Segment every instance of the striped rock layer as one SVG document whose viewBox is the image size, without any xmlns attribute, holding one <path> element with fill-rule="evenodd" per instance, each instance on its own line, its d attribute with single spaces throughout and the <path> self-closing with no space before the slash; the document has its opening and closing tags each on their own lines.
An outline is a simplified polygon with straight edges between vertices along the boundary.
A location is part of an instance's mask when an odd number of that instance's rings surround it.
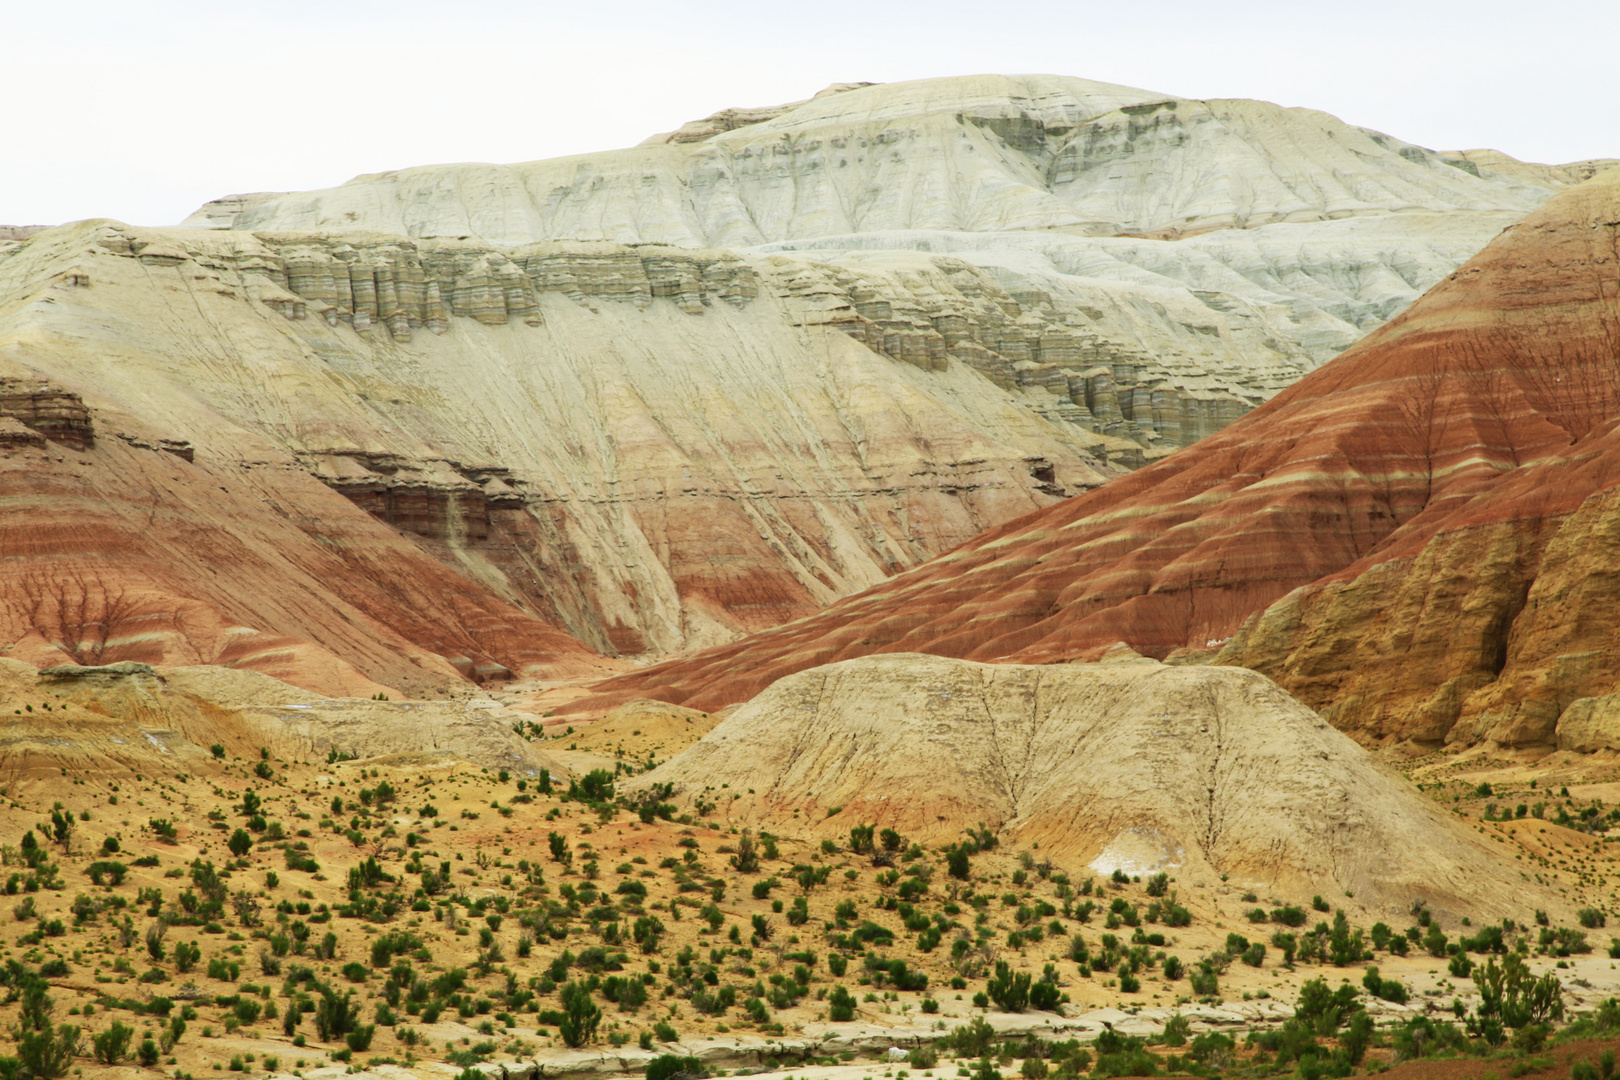
<svg viewBox="0 0 1620 1080">
<path fill-rule="evenodd" d="M 141 229 L 91 220 L 0 243 L 0 545 L 0 649 L 40 662 L 252 665 L 332 694 L 406 687 L 427 691 L 513 673 L 576 675 L 608 652 L 666 651 L 712 644 L 799 617 L 1144 459 L 1140 442 L 1042 416 L 1089 394 L 1110 423 L 1122 422 L 1118 384 L 1026 381 L 1032 357 L 1094 349 L 1033 300 L 1028 310 L 980 270 L 946 263 L 910 278 L 847 275 L 804 258 L 554 242 L 501 250 L 481 241 Z"/>
<path fill-rule="evenodd" d="M 228 196 L 205 205 L 185 223 L 194 228 L 358 239 L 380 233 L 434 243 L 393 243 L 394 253 L 296 271 L 341 310 L 351 294 L 362 329 L 395 305 L 411 314 L 385 320 L 396 333 L 412 319 L 440 332 L 447 304 L 483 319 L 538 316 L 524 279 L 549 290 L 553 265 L 569 272 L 583 243 L 615 246 L 598 267 L 625 280 L 643 276 L 607 264 L 644 263 L 655 288 L 677 288 L 685 311 L 711 283 L 686 273 L 675 249 L 701 250 L 719 273 L 715 248 L 770 259 L 756 268 L 826 310 L 810 317 L 913 364 L 940 365 L 948 352 L 1003 384 L 1015 382 L 1049 421 L 1140 443 L 1120 463 L 1155 460 L 1225 425 L 1375 329 L 1550 195 L 1599 165 L 1534 166 L 1495 152 L 1438 153 L 1316 111 L 1245 100 L 1194 101 L 1124 86 L 1050 75 L 976 76 L 834 86 L 807 100 L 766 108 L 725 110 L 633 148 L 515 164 L 439 164 L 368 174 L 327 190 Z M 1011 297 L 999 326 L 975 325 L 979 289 L 954 287 L 968 268 Z M 514 250 L 459 269 L 452 248 L 472 237 Z M 398 272 L 371 269 L 399 259 Z"/>
<path fill-rule="evenodd" d="M 785 674 L 841 659 L 878 652 L 923 652 L 977 660 L 1046 663 L 1095 657 L 1118 641 L 1153 657 L 1240 664 L 1268 674 L 1341 728 L 1366 738 L 1594 746 L 1620 742 L 1605 726 L 1620 673 L 1613 609 L 1620 590 L 1620 432 L 1620 170 L 1611 170 L 1557 196 L 1452 274 L 1391 323 L 1243 419 L 1187 450 L 1095 490 L 995 528 L 928 564 L 793 624 L 606 683 L 595 703 L 634 693 L 707 709 L 746 699 Z M 1565 710 L 1581 729 L 1560 730 Z"/>
</svg>

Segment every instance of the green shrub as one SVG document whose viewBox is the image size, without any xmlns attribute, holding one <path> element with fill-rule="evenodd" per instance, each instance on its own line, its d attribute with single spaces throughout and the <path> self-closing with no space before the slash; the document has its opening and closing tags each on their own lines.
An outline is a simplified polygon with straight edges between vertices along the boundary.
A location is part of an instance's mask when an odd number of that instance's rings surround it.
<svg viewBox="0 0 1620 1080">
<path fill-rule="evenodd" d="M 647 1064 L 645 1071 L 646 1080 L 699 1080 L 710 1075 L 697 1058 L 666 1054 L 655 1058 Z"/>
<path fill-rule="evenodd" d="M 352 991 L 346 991 L 340 996 L 328 986 L 321 984 L 316 986 L 322 998 L 315 1007 L 317 1031 L 322 1042 L 336 1041 L 357 1029 L 359 1017 L 358 1007 L 354 1001 Z"/>
<path fill-rule="evenodd" d="M 943 1042 L 958 1057 L 979 1057 L 988 1053 L 996 1038 L 996 1030 L 982 1017 L 974 1017 L 969 1024 L 956 1027 Z"/>
<path fill-rule="evenodd" d="M 989 981 L 985 991 L 1000 1011 L 1015 1013 L 1022 1012 L 1029 1006 L 1031 976 L 1024 972 L 1013 972 L 1005 961 L 998 961 L 995 968 L 995 974 Z"/>
<path fill-rule="evenodd" d="M 92 1041 L 94 1058 L 100 1063 L 110 1065 L 118 1065 L 127 1057 L 135 1032 L 133 1028 L 115 1020 L 109 1029 L 93 1036 Z"/>
<path fill-rule="evenodd" d="M 590 991 L 584 982 L 570 981 L 561 989 L 560 998 L 564 1012 L 558 1024 L 560 1034 L 568 1046 L 577 1048 L 593 1040 L 602 1015 L 601 1011 L 593 1002 Z"/>
<path fill-rule="evenodd" d="M 128 867 L 123 863 L 115 861 L 97 861 L 92 863 L 87 867 L 86 871 L 93 883 L 99 886 L 104 884 L 114 887 L 121 885 L 128 871 Z"/>
<path fill-rule="evenodd" d="M 192 970 L 201 957 L 201 948 L 194 942 L 178 942 L 174 949 L 174 959 L 177 972 L 186 973 Z"/>
</svg>

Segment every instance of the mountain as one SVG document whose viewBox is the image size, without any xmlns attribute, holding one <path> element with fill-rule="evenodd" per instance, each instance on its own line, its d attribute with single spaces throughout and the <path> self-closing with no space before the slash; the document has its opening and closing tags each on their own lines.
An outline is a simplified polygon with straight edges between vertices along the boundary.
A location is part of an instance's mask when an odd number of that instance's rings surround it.
<svg viewBox="0 0 1620 1080">
<path fill-rule="evenodd" d="M 1064 329 L 1064 339 L 1009 352 L 1015 384 L 1036 394 L 1051 419 L 1141 442 L 1150 460 L 1218 428 L 1329 359 L 1393 315 L 1582 170 L 1528 165 L 1491 150 L 1442 155 L 1315 111 L 1242 100 L 1194 101 L 1127 87 L 1054 76 L 974 76 L 899 83 L 836 85 L 806 101 L 760 109 L 729 109 L 629 149 L 514 165 L 435 165 L 371 174 L 323 191 L 228 196 L 202 207 L 186 224 L 247 230 L 381 231 L 408 237 L 476 237 L 501 245 L 570 240 L 812 254 L 874 305 L 911 301 L 904 283 L 951 273 L 961 262 L 981 268 L 1027 312 Z"/>
<path fill-rule="evenodd" d="M 997 527 L 939 559 L 794 624 L 606 683 L 605 700 L 632 693 L 707 709 L 750 697 L 782 676 L 817 665 L 875 652 L 922 652 L 979 660 L 1046 663 L 1095 657 L 1118 641 L 1151 656 L 1241 664 L 1269 675 L 1340 728 L 1366 739 L 1620 746 L 1614 698 L 1620 667 L 1609 611 L 1616 598 L 1614 508 L 1620 465 L 1620 170 L 1612 169 L 1553 198 L 1367 340 L 1204 442 L 1096 490 Z"/>
<path fill-rule="evenodd" d="M 1250 102 L 1190 102 L 1076 79 L 988 77 L 838 89 L 786 108 L 726 112 L 636 149 L 507 169 L 452 165 L 364 179 L 331 193 L 237 196 L 210 205 L 191 228 L 139 229 L 100 220 L 0 236 L 0 421 L 6 424 L 11 499 L 0 511 L 23 556 L 0 571 L 22 585 L 0 624 L 0 643 L 31 659 L 253 664 L 328 694 L 443 691 L 458 678 L 599 673 L 607 654 L 662 654 L 719 644 L 804 617 L 1017 518 L 1210 437 L 1379 324 L 1562 182 L 1552 169 L 1505 170 L 1433 153 L 1313 113 Z M 544 216 L 513 204 L 543 190 Z M 549 185 L 565 173 L 579 182 L 565 198 Z"/>
<path fill-rule="evenodd" d="M 957 545 L 989 526 L 1104 481 L 1139 444 L 1043 420 L 1020 393 L 991 381 L 1013 364 L 987 346 L 1060 335 L 966 265 L 915 287 L 953 314 L 944 334 L 894 299 L 855 308 L 846 282 L 786 257 L 757 266 L 728 253 L 559 243 L 503 250 L 479 242 L 144 229 L 87 221 L 0 246 L 0 379 L 0 410 L 15 434 L 9 495 L 0 518 L 31 554 L 0 571 L 53 582 L 77 565 L 50 537 L 77 534 L 94 574 L 118 579 L 135 557 L 163 620 L 193 601 L 232 614 L 223 625 L 328 642 L 377 629 L 328 603 L 353 589 L 390 632 L 468 665 L 517 671 L 538 661 L 524 653 L 422 635 L 466 622 L 454 608 L 488 608 L 495 623 L 518 619 L 537 648 L 558 626 L 599 652 L 665 651 L 722 641 L 799 616 Z M 242 546 L 209 531 L 263 532 L 275 584 L 236 564 Z M 30 609 L 14 608 L 0 638 L 63 637 Z M 174 656 L 155 649 L 120 658 L 198 664 L 227 654 L 195 642 Z M 409 673 L 374 650 L 348 660 L 390 686 Z M 291 587 L 300 599 L 281 609 L 268 601 Z"/>
</svg>

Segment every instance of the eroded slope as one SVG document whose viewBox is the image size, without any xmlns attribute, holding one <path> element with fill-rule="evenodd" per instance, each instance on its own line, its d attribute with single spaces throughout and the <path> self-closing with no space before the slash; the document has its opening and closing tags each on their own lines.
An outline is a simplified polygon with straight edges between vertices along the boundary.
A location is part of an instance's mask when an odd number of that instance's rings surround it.
<svg viewBox="0 0 1620 1080">
<path fill-rule="evenodd" d="M 680 663 L 651 669 L 604 688 L 710 708 L 746 699 L 785 673 L 872 652 L 919 651 L 984 660 L 1051 661 L 1095 655 L 1117 640 L 1159 657 L 1188 649 L 1265 671 L 1346 730 L 1370 737 L 1549 743 L 1569 702 L 1610 693 L 1619 674 L 1612 635 L 1609 507 L 1620 472 L 1613 424 L 1620 395 L 1615 343 L 1620 341 L 1620 171 L 1613 170 L 1561 195 L 1501 238 L 1383 330 L 1250 415 L 1190 450 L 1061 505 L 992 530 L 959 550 L 814 617 Z"/>
<path fill-rule="evenodd" d="M 0 406 L 19 427 L 11 527 L 39 539 L 53 514 L 75 521 L 112 574 L 121 545 L 141 548 L 153 574 L 181 556 L 208 581 L 225 574 L 225 557 L 203 548 L 148 551 L 157 535 L 111 508 L 130 498 L 157 514 L 208 522 L 208 507 L 178 509 L 190 486 L 246 528 L 268 511 L 272 530 L 334 512 L 345 500 L 391 528 L 373 529 L 365 514 L 336 513 L 343 526 L 382 539 L 329 546 L 323 575 L 334 593 L 353 584 L 333 558 L 366 563 L 402 550 L 440 560 L 444 580 L 477 582 L 439 591 L 455 603 L 489 603 L 563 626 L 598 650 L 638 652 L 717 642 L 801 615 L 1117 471 L 1106 459 L 1142 461 L 1141 444 L 1035 412 L 1032 395 L 1069 406 L 1070 388 L 1019 387 L 1032 348 L 1079 350 L 1084 343 L 1061 325 L 1029 314 L 985 276 L 963 265 L 916 281 L 917 300 L 850 298 L 857 282 L 787 258 L 761 271 L 730 254 L 546 244 L 508 252 L 478 243 L 148 230 L 89 222 L 38 234 L 0 254 L 0 359 L 11 391 Z M 185 482 L 139 486 L 113 461 L 138 460 Z M 100 491 L 103 460 L 111 494 L 75 508 L 57 487 Z M 97 539 L 100 516 L 133 539 Z M 75 457 L 51 450 L 66 438 L 89 449 Z M 50 565 L 16 563 L 14 572 L 53 576 Z M 17 614 L 12 641 L 34 628 Z M 242 483 L 256 501 L 230 503 Z M 318 619 L 334 635 L 345 619 Z M 215 588 L 246 590 L 240 576 Z"/>
<path fill-rule="evenodd" d="M 1083 665 L 986 665 L 913 653 L 850 660 L 790 676 L 760 694 L 685 752 L 637 782 L 643 786 L 671 783 L 683 801 L 712 803 L 723 819 L 796 836 L 841 836 L 853 822 L 872 822 L 944 845 L 977 826 L 999 833 L 1008 844 L 1087 864 L 1095 871 L 1148 875 L 1167 869 L 1184 885 L 1225 881 L 1297 897 L 1350 896 L 1371 911 L 1403 911 L 1420 898 L 1444 911 L 1481 910 L 1520 918 L 1529 888 L 1524 875 L 1355 744 L 1261 675 L 1227 668 L 1171 667 L 1148 661 Z"/>
</svg>

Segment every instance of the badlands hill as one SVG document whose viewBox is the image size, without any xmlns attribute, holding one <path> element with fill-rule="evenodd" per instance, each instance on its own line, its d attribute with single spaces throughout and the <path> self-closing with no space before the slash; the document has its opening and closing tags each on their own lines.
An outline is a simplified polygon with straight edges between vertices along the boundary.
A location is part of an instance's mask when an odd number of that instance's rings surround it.
<svg viewBox="0 0 1620 1080">
<path fill-rule="evenodd" d="M 1012 366 L 978 343 L 1045 331 L 985 275 L 962 265 L 929 293 L 958 315 L 949 338 L 860 315 L 814 267 L 765 273 L 727 253 L 550 244 L 507 252 L 476 242 L 151 230 L 89 221 L 0 246 L 0 407 L 7 423 L 4 469 L 7 597 L 50 595 L 9 605 L 0 637 L 42 661 L 237 662 L 305 639 L 386 685 L 530 668 L 557 654 L 589 656 L 550 623 L 605 653 L 710 644 L 796 617 L 1120 471 L 1106 459 L 1141 446 L 1041 418 L 1008 379 L 1002 387 L 959 358 L 970 352 L 989 370 Z M 108 630 L 104 595 L 135 611 Z M 364 687 L 310 678 L 303 663 L 305 684 L 336 694 Z"/>
<path fill-rule="evenodd" d="M 989 665 L 909 653 L 844 661 L 786 677 L 743 706 L 691 748 L 637 781 L 638 786 L 669 784 L 684 803 L 713 801 L 723 819 L 793 837 L 842 837 L 854 823 L 871 822 L 933 845 L 949 845 L 974 828 L 987 828 L 1005 843 L 1102 874 L 1171 872 L 1184 888 L 1223 882 L 1304 901 L 1316 894 L 1347 896 L 1378 915 L 1407 912 L 1420 899 L 1438 911 L 1523 919 L 1546 898 L 1531 898 L 1518 867 L 1472 835 L 1471 831 L 1263 676 L 1229 668 L 1171 667 L 1151 661 L 1074 665 Z"/>
<path fill-rule="evenodd" d="M 0 238 L 0 414 L 5 492 L 0 643 L 28 662 L 215 663 L 254 667 L 328 694 L 444 693 L 459 680 L 601 672 L 599 654 L 662 653 L 718 644 L 806 616 L 996 527 L 1215 433 L 1386 318 L 1568 178 L 1551 170 L 1507 170 L 1423 151 L 1313 113 L 1251 103 L 1195 103 L 1077 80 L 984 78 L 853 88 L 789 108 L 728 114 L 635 150 L 512 170 L 618 179 L 580 181 L 555 229 L 389 217 L 400 184 L 374 178 L 360 208 L 293 216 L 291 205 L 327 206 L 325 195 L 233 198 L 193 222 L 235 229 L 138 229 L 100 220 Z M 480 197 L 458 167 L 416 171 L 406 203 L 498 207 L 505 180 Z M 809 205 L 857 205 L 838 174 L 900 199 L 842 218 Z M 724 162 L 726 196 L 686 202 Z M 727 198 L 769 226 L 738 233 Z M 783 210 L 785 176 L 811 201 Z M 642 222 L 646 229 L 586 228 L 585 220 Z"/>
<path fill-rule="evenodd" d="M 197 223 L 258 230 L 378 229 L 407 236 L 476 235 L 501 244 L 564 238 L 701 247 L 747 247 L 773 242 L 897 230 L 988 232 L 1064 229 L 1083 234 L 1164 234 L 1417 210 L 1529 209 L 1543 200 L 1542 185 L 1453 156 L 1440 155 L 1342 122 L 1323 113 L 1253 101 L 1199 101 L 1077 78 L 990 75 L 832 88 L 807 101 L 728 118 L 723 114 L 627 150 L 506 166 L 477 164 L 429 166 L 365 175 L 330 190 L 233 199 L 198 211 Z"/>
<path fill-rule="evenodd" d="M 562 240 L 725 248 L 775 256 L 811 253 L 848 284 L 856 309 L 929 318 L 955 354 L 952 325 L 965 311 L 948 288 L 931 304 L 934 283 L 964 262 L 987 272 L 1030 315 L 1061 329 L 1051 341 L 1025 327 L 1027 345 L 1003 351 L 1051 419 L 1135 439 L 1152 452 L 1182 446 L 1225 424 L 1375 328 L 1585 167 L 1528 166 L 1491 150 L 1443 155 L 1310 111 L 1251 101 L 1192 101 L 1143 90 L 1055 76 L 975 76 L 878 85 L 837 85 L 809 100 L 771 108 L 727 110 L 631 149 L 515 165 L 439 165 L 371 174 L 325 191 L 228 197 L 203 207 L 186 224 L 247 230 L 379 231 L 409 237 L 477 237 L 503 245 Z"/>
<path fill-rule="evenodd" d="M 1118 640 L 1155 657 L 1210 658 L 1263 671 L 1341 728 L 1366 739 L 1620 746 L 1614 699 L 1620 661 L 1613 630 L 1614 492 L 1620 477 L 1620 366 L 1620 170 L 1611 170 L 1554 198 L 1369 339 L 1201 445 L 1080 497 L 997 528 L 939 559 L 800 622 L 606 684 L 608 695 L 651 696 L 706 709 L 747 699 L 781 676 L 821 664 L 874 652 L 923 652 L 982 660 L 1045 662 L 1094 656 Z"/>
</svg>

